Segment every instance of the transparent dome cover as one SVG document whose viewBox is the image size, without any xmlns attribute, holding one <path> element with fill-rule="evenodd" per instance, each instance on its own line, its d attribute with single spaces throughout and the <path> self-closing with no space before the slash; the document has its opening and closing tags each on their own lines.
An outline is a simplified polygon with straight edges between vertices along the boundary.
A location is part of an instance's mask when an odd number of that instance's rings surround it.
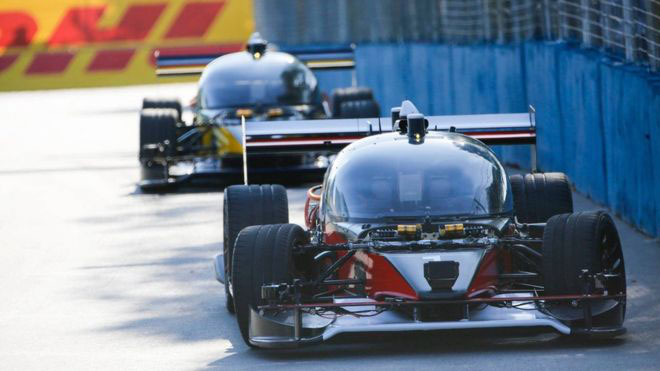
<svg viewBox="0 0 660 371">
<path fill-rule="evenodd" d="M 410 144 L 406 136 L 394 133 L 369 137 L 353 144 L 340 153 L 327 173 L 324 185 L 323 214 L 335 221 L 377 222 L 389 219 L 432 218 L 441 219 L 449 217 L 486 217 L 499 216 L 512 213 L 512 198 L 506 173 L 492 151 L 481 142 L 459 134 L 449 133 L 429 133 L 422 144 Z"/>
<path fill-rule="evenodd" d="M 309 68 L 290 54 L 268 51 L 257 60 L 248 52 L 230 54 L 220 57 L 209 64 L 200 78 L 199 89 L 199 99 L 203 109 L 215 109 L 260 106 L 291 106 L 320 104 L 321 98 L 316 78 Z"/>
</svg>

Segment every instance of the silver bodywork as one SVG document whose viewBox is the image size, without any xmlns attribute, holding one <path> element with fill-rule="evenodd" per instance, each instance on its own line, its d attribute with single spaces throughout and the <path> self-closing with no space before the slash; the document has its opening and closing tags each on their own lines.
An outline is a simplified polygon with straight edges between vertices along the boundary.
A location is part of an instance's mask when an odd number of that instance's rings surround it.
<svg viewBox="0 0 660 371">
<path fill-rule="evenodd" d="M 526 304 L 518 308 L 497 308 L 490 306 L 486 306 L 482 309 L 470 311 L 468 319 L 457 321 L 421 322 L 413 320 L 395 311 L 386 311 L 374 316 L 366 318 L 356 318 L 349 315 L 339 316 L 333 320 L 323 319 L 315 315 L 307 314 L 302 315 L 303 327 L 311 331 L 313 337 L 296 339 L 294 332 L 294 315 L 293 310 L 280 311 L 276 314 L 258 313 L 252 309 L 250 325 L 250 342 L 254 345 L 265 348 L 281 348 L 294 347 L 326 340 L 343 333 L 393 332 L 410 331 L 432 331 L 474 329 L 529 327 L 542 327 L 551 328 L 565 335 L 571 334 L 571 329 L 559 321 L 535 309 L 534 304 Z M 360 306 L 344 307 L 345 310 L 353 311 L 376 310 L 375 306 Z M 360 303 L 374 301 L 370 299 L 338 299 L 334 302 L 338 304 L 360 301 Z M 532 297 L 534 293 L 518 293 L 516 294 L 507 294 L 506 297 Z M 264 329 L 268 329 L 268 335 L 264 334 Z"/>
</svg>

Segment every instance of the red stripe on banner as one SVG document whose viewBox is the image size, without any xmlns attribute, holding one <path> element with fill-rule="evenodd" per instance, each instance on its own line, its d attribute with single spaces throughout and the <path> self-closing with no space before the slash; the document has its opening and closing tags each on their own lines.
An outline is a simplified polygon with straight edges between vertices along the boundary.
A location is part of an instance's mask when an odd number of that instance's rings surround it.
<svg viewBox="0 0 660 371">
<path fill-rule="evenodd" d="M 225 54 L 243 50 L 245 44 L 217 44 L 213 45 L 199 45 L 193 46 L 171 47 L 161 47 L 154 49 L 150 55 L 150 63 L 155 66 L 155 56 L 154 54 L 157 50 L 161 56 L 185 56 L 206 55 Z"/>
<path fill-rule="evenodd" d="M 50 53 L 42 52 L 35 56 L 32 61 L 25 74 L 50 74 L 61 73 L 67 68 L 75 53 L 65 52 Z"/>
<path fill-rule="evenodd" d="M 106 8 L 105 6 L 85 7 L 79 7 L 71 9 L 65 15 L 53 34 L 49 41 L 49 45 L 67 45 L 98 42 L 142 40 L 147 36 L 165 8 L 166 4 L 158 3 L 154 4 L 131 5 L 126 11 L 117 26 L 102 29 L 98 27 L 98 23 Z"/>
<path fill-rule="evenodd" d="M 10 67 L 17 59 L 19 55 L 17 54 L 13 54 L 15 55 L 0 55 L 0 72 Z"/>
<path fill-rule="evenodd" d="M 165 36 L 166 39 L 193 37 L 203 37 L 206 32 L 225 4 L 224 0 L 218 2 L 200 2 L 188 3 L 179 14 L 177 18 Z"/>
<path fill-rule="evenodd" d="M 123 70 L 127 66 L 135 52 L 135 49 L 124 49 L 120 50 L 103 50 L 99 51 L 95 54 L 94 58 L 87 68 L 88 71 L 112 71 Z"/>
<path fill-rule="evenodd" d="M 0 47 L 9 47 L 26 46 L 30 44 L 38 28 L 36 22 L 32 16 L 24 12 L 0 12 Z"/>
</svg>

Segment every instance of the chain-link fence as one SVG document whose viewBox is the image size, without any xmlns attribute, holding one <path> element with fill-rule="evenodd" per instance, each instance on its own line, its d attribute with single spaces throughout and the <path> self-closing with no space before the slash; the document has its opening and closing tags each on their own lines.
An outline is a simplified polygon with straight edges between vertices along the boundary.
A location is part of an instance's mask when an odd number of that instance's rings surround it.
<svg viewBox="0 0 660 371">
<path fill-rule="evenodd" d="M 273 41 L 285 44 L 424 41 L 462 44 L 491 42 L 500 43 L 518 42 L 532 39 L 573 41 L 619 56 L 629 61 L 648 65 L 653 71 L 660 71 L 660 0 L 420 0 L 254 0 L 257 29 Z"/>
</svg>

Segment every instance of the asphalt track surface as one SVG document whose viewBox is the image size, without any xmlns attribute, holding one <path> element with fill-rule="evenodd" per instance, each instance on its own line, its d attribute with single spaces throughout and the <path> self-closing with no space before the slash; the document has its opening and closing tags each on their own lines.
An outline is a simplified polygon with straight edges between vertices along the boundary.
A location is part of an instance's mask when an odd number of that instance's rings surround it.
<svg viewBox="0 0 660 371">
<path fill-rule="evenodd" d="M 195 86 L 188 84 L 119 88 L 14 93 L 0 93 L 0 327 L 0 369 L 255 369 L 270 368 L 330 370 L 377 369 L 660 369 L 660 242 L 643 236 L 621 221 L 617 222 L 622 237 L 628 275 L 628 333 L 618 340 L 588 341 L 546 333 L 507 331 L 413 334 L 385 334 L 340 337 L 320 346 L 283 352 L 250 350 L 241 340 L 234 317 L 225 311 L 223 287 L 214 280 L 211 257 L 222 248 L 221 191 L 210 189 L 163 195 L 142 194 L 136 187 L 139 169 L 136 157 L 138 142 L 138 109 L 143 95 L 192 97 Z M 306 185 L 289 188 L 290 210 L 293 222 L 302 223 L 302 210 Z M 600 207 L 575 194 L 576 209 L 591 209 Z"/>
</svg>

